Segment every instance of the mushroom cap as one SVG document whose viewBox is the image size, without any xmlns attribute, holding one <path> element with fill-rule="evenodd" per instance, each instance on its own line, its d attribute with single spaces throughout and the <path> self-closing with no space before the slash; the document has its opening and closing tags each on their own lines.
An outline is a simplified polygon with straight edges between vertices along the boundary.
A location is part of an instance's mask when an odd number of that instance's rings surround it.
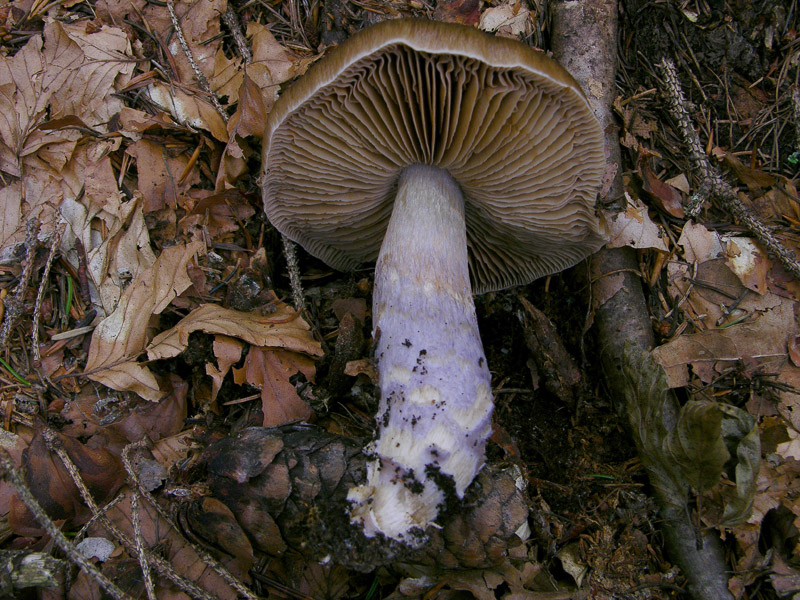
<svg viewBox="0 0 800 600">
<path fill-rule="evenodd" d="M 458 25 L 433 21 L 391 20 L 362 30 L 323 58 L 281 95 L 268 117 L 264 139 L 263 201 L 268 218 L 279 231 L 334 268 L 349 271 L 377 258 L 391 213 L 399 175 L 407 165 L 422 163 L 445 169 L 457 180 L 464 195 L 470 273 L 475 294 L 520 285 L 571 266 L 603 246 L 607 232 L 593 209 L 605 166 L 603 134 L 577 82 L 558 63 L 526 45 Z"/>
</svg>

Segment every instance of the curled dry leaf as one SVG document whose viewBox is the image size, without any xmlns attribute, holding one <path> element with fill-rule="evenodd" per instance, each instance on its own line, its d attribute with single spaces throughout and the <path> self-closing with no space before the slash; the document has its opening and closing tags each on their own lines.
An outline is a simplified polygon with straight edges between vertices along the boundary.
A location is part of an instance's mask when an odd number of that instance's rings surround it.
<svg viewBox="0 0 800 600">
<path fill-rule="evenodd" d="M 490 32 L 495 32 L 499 35 L 509 37 L 525 37 L 531 33 L 533 24 L 530 10 L 522 3 L 511 1 L 487 9 L 480 15 L 479 29 Z"/>
<path fill-rule="evenodd" d="M 118 190 L 112 174 L 112 185 L 106 188 L 102 202 L 96 202 L 86 194 L 81 202 L 66 197 L 60 205 L 60 213 L 70 226 L 65 230 L 64 243 L 67 247 L 75 247 L 78 238 L 82 243 L 87 255 L 87 276 L 93 284 L 92 302 L 102 316 L 111 314 L 119 302 L 124 287 L 123 278 L 135 278 L 154 265 L 156 257 L 151 248 L 149 235 L 145 221 L 141 196 L 129 201 L 123 201 L 123 196 Z M 103 222 L 105 234 L 98 244 L 97 221 Z M 77 254 L 73 252 L 67 255 L 74 267 L 78 265 Z M 95 170 L 98 179 L 105 179 L 106 174 L 102 175 Z M 109 162 L 107 167 L 110 172 L 111 167 Z"/>
<path fill-rule="evenodd" d="M 217 177 L 216 190 L 222 190 L 233 185 L 236 180 L 247 173 L 246 161 L 252 153 L 243 138 L 250 136 L 261 138 L 267 113 L 263 93 L 245 72 L 239 94 L 239 104 L 236 111 L 228 123 L 229 140 L 223 154 Z"/>
<path fill-rule="evenodd" d="M 254 346 L 275 347 L 316 356 L 322 356 L 321 344 L 312 338 L 310 327 L 294 309 L 283 303 L 278 303 L 275 312 L 265 315 L 260 313 L 235 311 L 217 305 L 209 304 L 202 305 L 192 311 L 172 328 L 163 332 L 154 338 L 147 348 L 148 358 L 152 360 L 173 357 L 184 351 L 188 345 L 189 335 L 196 330 L 215 335 L 224 335 L 242 340 Z"/>
<path fill-rule="evenodd" d="M 661 210 L 676 218 L 684 218 L 683 199 L 681 193 L 670 184 L 660 180 L 655 174 L 647 163 L 647 161 L 642 161 L 641 166 L 641 171 L 643 188 L 651 197 Z"/>
<path fill-rule="evenodd" d="M 213 351 L 218 363 L 216 366 L 210 363 L 206 363 L 206 372 L 212 379 L 212 400 L 216 399 L 218 393 L 222 385 L 224 379 L 231 367 L 241 359 L 244 344 L 237 339 L 224 335 L 216 335 L 213 344 Z"/>
<path fill-rule="evenodd" d="M 202 247 L 201 242 L 194 242 L 187 245 L 178 245 L 164 249 L 152 267 L 139 275 L 125 290 L 115 310 L 97 326 L 93 334 L 86 365 L 85 372 L 89 378 L 119 391 L 132 391 L 146 399 L 156 401 L 163 395 L 155 378 L 148 368 L 135 360 L 145 348 L 147 327 L 151 316 L 162 312 L 174 298 L 192 285 L 186 271 L 189 262 Z"/>
<path fill-rule="evenodd" d="M 648 215 L 647 208 L 639 199 L 632 199 L 626 192 L 627 208 L 609 219 L 610 240 L 607 247 L 614 248 L 628 246 L 639 249 L 653 249 L 665 252 L 669 252 L 665 240 L 666 235 L 661 226 L 654 223 Z"/>
<path fill-rule="evenodd" d="M 169 113 L 178 123 L 194 129 L 202 129 L 208 131 L 217 141 L 226 142 L 228 138 L 225 122 L 212 104 L 196 95 L 190 94 L 178 88 L 160 82 L 156 82 L 147 87 L 148 96 L 151 101 L 163 110 Z"/>
</svg>

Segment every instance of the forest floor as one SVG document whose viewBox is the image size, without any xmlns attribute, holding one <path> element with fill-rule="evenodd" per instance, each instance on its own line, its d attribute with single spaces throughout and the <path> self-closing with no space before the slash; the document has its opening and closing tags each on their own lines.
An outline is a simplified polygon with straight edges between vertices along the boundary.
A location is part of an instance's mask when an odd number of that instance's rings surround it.
<svg viewBox="0 0 800 600">
<path fill-rule="evenodd" d="M 238 596 L 329 599 L 350 598 L 676 598 L 685 596 L 685 579 L 665 553 L 658 511 L 620 403 L 604 387 L 592 322 L 588 265 L 520 287 L 475 298 L 495 396 L 495 429 L 487 453 L 498 482 L 508 481 L 490 535 L 472 541 L 470 528 L 489 526 L 485 512 L 428 552 L 357 570 L 322 557 L 300 528 L 364 468 L 358 450 L 372 434 L 376 402 L 370 351 L 372 269 L 340 274 L 298 248 L 299 266 L 287 264 L 281 238 L 263 215 L 259 185 L 263 123 L 281 89 L 333 46 L 367 25 L 400 15 L 461 22 L 547 50 L 551 30 L 546 2 L 454 0 L 205 1 L 13 0 L 0 7 L 0 440 L 7 454 L 0 484 L 0 544 L 5 570 L 0 591 L 21 597 L 100 599 L 103 593 L 132 598 L 234 598 Z M 791 274 L 793 257 L 780 262 L 752 231 L 758 223 L 791 252 L 800 248 L 800 8 L 797 1 L 633 1 L 621 4 L 617 112 L 623 156 L 624 210 L 611 220 L 611 245 L 636 247 L 657 345 L 653 355 L 683 405 L 716 407 L 699 427 L 718 470 L 694 479 L 687 507 L 698 529 L 719 531 L 734 598 L 778 598 L 800 592 L 800 285 Z M 728 204 L 709 200 L 694 155 L 669 108 L 676 88 L 660 65 L 671 59 L 705 160 L 728 181 L 745 213 L 732 215 Z M 530 346 L 536 306 L 548 318 L 547 335 L 567 350 L 580 369 L 579 394 L 555 395 Z M 52 579 L 24 589 L 23 557 L 53 557 Z M 694 455 L 672 444 L 662 452 L 677 463 Z M 516 530 L 519 498 L 527 512 L 527 528 Z M 103 510 L 86 504 L 83 483 Z M 706 199 L 691 219 L 686 206 Z M 25 490 L 43 507 L 33 511 Z"/>
</svg>

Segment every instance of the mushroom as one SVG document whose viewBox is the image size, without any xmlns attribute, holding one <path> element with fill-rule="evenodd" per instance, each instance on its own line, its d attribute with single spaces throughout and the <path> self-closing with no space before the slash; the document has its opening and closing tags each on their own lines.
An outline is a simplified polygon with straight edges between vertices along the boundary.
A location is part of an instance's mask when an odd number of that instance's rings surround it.
<svg viewBox="0 0 800 600">
<path fill-rule="evenodd" d="M 593 210 L 605 164 L 602 132 L 577 82 L 555 61 L 520 43 L 449 23 L 393 19 L 365 29 L 328 54 L 280 96 L 267 120 L 263 160 L 263 201 L 268 218 L 277 229 L 334 268 L 348 271 L 377 258 L 372 317 L 380 396 L 377 437 L 371 444 L 366 483 L 349 491 L 351 522 L 360 524 L 368 538 L 380 534 L 414 547 L 447 500 L 461 498 L 484 464 L 493 406 L 490 375 L 480 337 L 472 295 L 519 285 L 572 266 L 603 245 L 606 231 Z"/>
</svg>

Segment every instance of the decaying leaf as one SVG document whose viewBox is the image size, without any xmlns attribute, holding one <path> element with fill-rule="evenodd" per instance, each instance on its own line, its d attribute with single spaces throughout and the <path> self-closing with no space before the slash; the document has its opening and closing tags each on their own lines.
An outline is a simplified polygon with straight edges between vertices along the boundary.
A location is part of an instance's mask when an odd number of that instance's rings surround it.
<svg viewBox="0 0 800 600">
<path fill-rule="evenodd" d="M 213 351 L 218 363 L 216 366 L 210 363 L 206 363 L 206 372 L 212 379 L 212 400 L 216 399 L 218 393 L 222 385 L 224 379 L 231 367 L 241 359 L 244 344 L 237 339 L 224 335 L 216 335 L 213 344 Z"/>
<path fill-rule="evenodd" d="M 199 174 L 193 170 L 188 176 L 182 179 L 181 175 L 189 162 L 189 154 L 184 154 L 175 156 L 161 144 L 145 139 L 141 139 L 127 148 L 126 153 L 136 159 L 139 190 L 144 200 L 144 209 L 146 213 L 160 210 L 167 206 L 174 209 L 177 205 L 179 196 L 186 193 L 192 185 L 199 181 Z"/>
<path fill-rule="evenodd" d="M 217 574 L 213 568 L 206 564 L 180 532 L 171 526 L 147 502 L 139 503 L 139 516 L 144 544 L 152 552 L 154 548 L 162 548 L 164 559 L 182 576 L 203 588 L 213 597 L 222 600 L 234 600 L 237 596 L 236 592 L 225 583 L 221 576 Z M 132 520 L 132 510 L 130 502 L 131 491 L 123 488 L 125 499 L 113 506 L 107 513 L 112 522 L 130 538 L 134 539 Z M 222 554 L 220 557 L 227 568 L 246 583 L 248 577 L 247 573 L 239 571 L 239 562 Z M 162 598 L 172 597 L 172 586 L 164 580 L 160 580 L 157 585 L 157 597 Z M 94 526 L 90 531 L 102 535 L 103 531 L 102 527 Z"/>
<path fill-rule="evenodd" d="M 731 456 L 735 456 L 735 493 L 724 495 L 724 515 L 720 525 L 728 525 L 745 520 L 749 515 L 756 489 L 756 481 L 761 455 L 759 432 L 754 420 L 746 411 L 732 406 L 706 401 L 692 401 L 679 408 L 669 389 L 665 371 L 649 354 L 630 345 L 626 349 L 624 371 L 630 391 L 626 399 L 626 410 L 640 457 L 647 468 L 654 486 L 659 489 L 662 500 L 684 511 L 689 485 L 699 492 L 708 491 L 719 483 L 723 470 Z"/>
<path fill-rule="evenodd" d="M 664 451 L 680 470 L 687 482 L 698 492 L 705 492 L 718 483 L 723 467 L 729 458 L 729 454 L 721 435 L 722 412 L 716 403 L 692 400 L 681 408 L 676 426 L 668 434 L 664 442 Z"/>
<path fill-rule="evenodd" d="M 723 489 L 724 511 L 718 526 L 732 526 L 747 521 L 751 514 L 752 510 L 761 460 L 761 446 L 760 433 L 755 419 L 745 411 L 728 405 L 719 405 L 725 416 L 722 422 L 722 432 L 726 445 L 730 448 L 735 448 L 736 458 L 735 477 L 736 487 Z"/>
<path fill-rule="evenodd" d="M 91 515 L 71 477 L 58 456 L 49 449 L 44 437 L 44 427 L 38 427 L 29 447 L 23 452 L 22 461 L 28 486 L 38 501 L 52 519 L 65 521 L 70 525 L 83 524 Z M 77 439 L 51 431 L 53 436 L 75 464 L 88 488 L 99 502 L 109 501 L 125 481 L 125 473 L 120 459 L 103 447 L 90 447 L 81 443 Z M 18 535 L 41 535 L 38 522 L 20 500 L 14 500 L 10 505 L 9 523 Z"/>
<path fill-rule="evenodd" d="M 135 360 L 145 348 L 147 341 L 147 329 L 151 316 L 162 312 L 174 298 L 192 285 L 186 272 L 187 264 L 202 247 L 201 243 L 195 242 L 187 245 L 182 244 L 164 249 L 152 267 L 142 273 L 127 287 L 114 311 L 98 325 L 93 334 L 85 370 L 89 378 L 120 391 L 132 391 L 149 400 L 159 400 L 162 394 L 156 379 L 146 366 L 140 364 Z"/>
<path fill-rule="evenodd" d="M 532 30 L 533 24 L 531 17 L 531 13 L 522 3 L 511 1 L 487 9 L 480 15 L 479 29 L 490 32 L 496 32 L 500 35 L 511 37 L 523 37 L 529 35 Z"/>
<path fill-rule="evenodd" d="M 224 551 L 235 558 L 241 572 L 245 573 L 249 571 L 254 562 L 253 549 L 247 537 L 231 511 L 224 503 L 212 497 L 204 497 L 188 504 L 185 511 L 185 522 L 192 533 L 204 540 L 206 544 Z"/>
<path fill-rule="evenodd" d="M 683 199 L 680 192 L 668 183 L 660 180 L 652 170 L 646 160 L 640 163 L 643 188 L 651 197 L 658 207 L 673 217 L 680 218 L 684 218 Z"/>
<path fill-rule="evenodd" d="M 626 193 L 627 203 L 627 209 L 612 217 L 609 221 L 610 239 L 608 247 L 614 248 L 628 246 L 639 249 L 645 249 L 649 248 L 665 252 L 669 251 L 664 239 L 666 235 L 661 227 L 652 221 L 648 215 L 647 208 L 639 199 L 633 199 Z"/>
<path fill-rule="evenodd" d="M 763 279 L 771 265 L 749 238 L 734 236 L 723 237 L 701 225 L 687 221 L 677 244 L 683 249 L 683 260 L 670 261 L 667 267 L 668 282 L 670 297 L 682 298 L 681 305 L 698 329 L 712 329 L 735 322 L 748 315 L 757 315 L 766 310 L 773 309 L 783 302 L 777 294 L 767 293 L 765 289 L 771 285 Z"/>
<path fill-rule="evenodd" d="M 782 304 L 759 315 L 750 322 L 736 324 L 723 329 L 713 329 L 692 334 L 684 334 L 654 350 L 653 356 L 665 370 L 669 387 L 682 387 L 689 383 L 689 365 L 704 383 L 709 383 L 722 372 L 734 364 L 746 360 L 752 365 L 771 365 L 770 370 L 777 370 L 786 360 L 786 350 L 787 344 L 794 331 L 794 312 L 790 305 Z"/>
<path fill-rule="evenodd" d="M 233 369 L 234 381 L 238 384 L 248 383 L 261 389 L 263 423 L 265 427 L 275 426 L 291 422 L 307 420 L 312 414 L 310 406 L 300 398 L 293 384 L 289 381 L 289 377 L 300 371 L 310 380 L 314 380 L 314 361 L 297 353 L 269 348 L 251 347 L 243 367 L 239 369 Z"/>
</svg>

